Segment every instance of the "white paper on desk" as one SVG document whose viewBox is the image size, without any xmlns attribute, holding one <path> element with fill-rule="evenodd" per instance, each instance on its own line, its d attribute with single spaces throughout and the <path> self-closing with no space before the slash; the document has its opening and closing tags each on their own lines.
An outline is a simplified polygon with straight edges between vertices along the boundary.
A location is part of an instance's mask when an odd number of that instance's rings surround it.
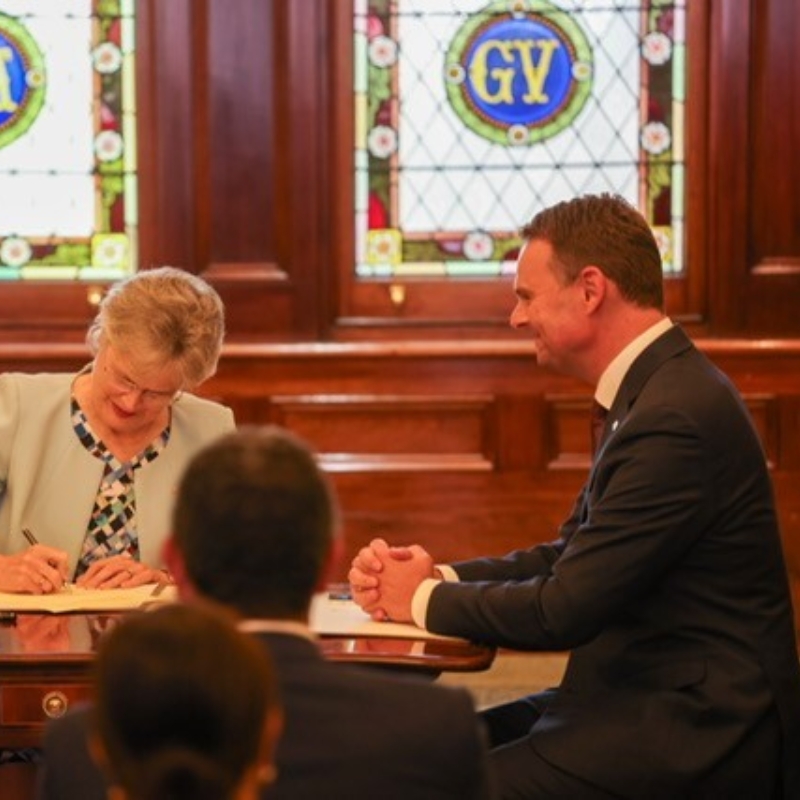
<svg viewBox="0 0 800 800">
<path fill-rule="evenodd" d="M 53 613 L 123 611 L 136 609 L 154 602 L 170 602 L 175 600 L 176 595 L 174 586 L 164 587 L 156 597 L 152 595 L 158 584 L 152 583 L 133 588 L 105 589 L 87 589 L 70 584 L 59 592 L 42 595 L 21 594 L 0 592 L 0 610 L 19 612 Z"/>
<path fill-rule="evenodd" d="M 319 635 L 404 638 L 413 639 L 451 639 L 455 638 L 432 633 L 411 624 L 373 621 L 354 601 L 330 599 L 327 593 L 319 593 L 313 597 L 310 614 L 310 626 L 313 632 Z"/>
</svg>

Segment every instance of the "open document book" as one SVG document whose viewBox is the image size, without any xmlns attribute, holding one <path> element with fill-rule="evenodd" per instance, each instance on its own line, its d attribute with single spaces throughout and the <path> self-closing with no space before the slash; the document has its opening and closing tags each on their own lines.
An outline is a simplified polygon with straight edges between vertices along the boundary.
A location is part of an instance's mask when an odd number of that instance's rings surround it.
<svg viewBox="0 0 800 800">
<path fill-rule="evenodd" d="M 140 608 L 154 602 L 169 602 L 175 599 L 175 587 L 152 583 L 133 588 L 105 589 L 87 589 L 68 583 L 61 591 L 43 595 L 17 594 L 0 592 L 0 611 L 47 613 L 93 612 L 125 611 Z"/>
</svg>

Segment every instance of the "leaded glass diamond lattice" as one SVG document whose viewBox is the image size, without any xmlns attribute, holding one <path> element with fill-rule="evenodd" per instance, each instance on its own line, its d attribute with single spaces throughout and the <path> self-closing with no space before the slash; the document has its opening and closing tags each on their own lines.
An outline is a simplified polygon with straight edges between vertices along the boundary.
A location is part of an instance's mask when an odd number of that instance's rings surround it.
<svg viewBox="0 0 800 800">
<path fill-rule="evenodd" d="M 665 273 L 680 274 L 684 271 L 684 178 L 685 0 L 493 0 L 354 0 L 356 273 L 358 278 L 451 277 L 491 277 L 511 272 L 519 243 L 516 232 L 538 209 L 586 192 L 617 192 L 638 206 L 650 222 L 662 251 Z"/>
</svg>

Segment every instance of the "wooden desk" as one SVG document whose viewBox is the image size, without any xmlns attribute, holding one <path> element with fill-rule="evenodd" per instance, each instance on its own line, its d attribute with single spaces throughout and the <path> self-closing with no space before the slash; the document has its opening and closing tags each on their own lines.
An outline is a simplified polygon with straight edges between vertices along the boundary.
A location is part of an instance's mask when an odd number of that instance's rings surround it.
<svg viewBox="0 0 800 800">
<path fill-rule="evenodd" d="M 90 693 L 89 674 L 99 640 L 103 633 L 118 622 L 122 614 L 18 614 L 15 624 L 0 625 L 0 748 L 39 746 L 44 727 L 49 719 L 60 716 L 74 703 L 88 698 Z M 322 652 L 332 661 L 375 665 L 432 675 L 445 671 L 476 671 L 488 669 L 495 657 L 492 648 L 451 640 L 418 640 L 390 638 L 324 636 L 320 638 Z"/>
</svg>

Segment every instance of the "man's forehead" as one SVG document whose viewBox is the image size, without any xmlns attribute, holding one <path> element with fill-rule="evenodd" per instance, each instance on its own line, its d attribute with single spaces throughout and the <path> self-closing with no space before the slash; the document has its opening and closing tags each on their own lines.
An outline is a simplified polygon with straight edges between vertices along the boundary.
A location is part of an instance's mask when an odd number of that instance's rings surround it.
<svg viewBox="0 0 800 800">
<path fill-rule="evenodd" d="M 521 248 L 516 267 L 515 286 L 523 287 L 524 285 L 554 276 L 550 267 L 553 252 L 550 243 L 545 240 L 535 239 L 527 242 Z"/>
</svg>

